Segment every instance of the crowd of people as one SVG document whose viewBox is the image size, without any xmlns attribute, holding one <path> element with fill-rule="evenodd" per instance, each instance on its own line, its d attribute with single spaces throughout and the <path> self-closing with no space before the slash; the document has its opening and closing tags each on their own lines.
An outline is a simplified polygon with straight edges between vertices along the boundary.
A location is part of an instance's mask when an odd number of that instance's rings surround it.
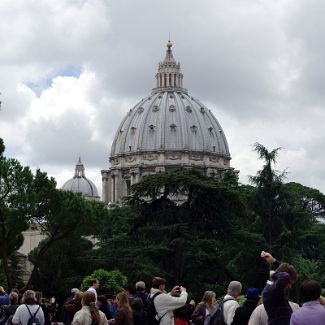
<svg viewBox="0 0 325 325">
<path fill-rule="evenodd" d="M 261 251 L 261 257 L 275 266 L 275 270 L 270 272 L 270 277 L 260 296 L 257 288 L 249 288 L 245 295 L 246 299 L 242 305 L 237 301 L 242 294 L 242 284 L 238 281 L 230 281 L 226 294 L 218 299 L 214 291 L 206 291 L 203 296 L 202 301 L 197 304 L 192 300 L 188 301 L 188 293 L 184 287 L 177 285 L 170 292 L 166 292 L 166 280 L 160 277 L 153 277 L 150 292 L 146 293 L 146 284 L 142 281 L 138 281 L 135 285 L 135 291 L 131 285 L 125 286 L 123 290 L 115 296 L 98 295 L 97 291 L 100 286 L 99 279 L 93 279 L 88 290 L 83 292 L 76 288 L 71 289 L 71 295 L 63 302 L 63 324 L 68 325 L 185 325 L 191 324 L 200 325 L 217 325 L 221 324 L 238 325 L 325 325 L 325 298 L 321 296 L 321 286 L 317 281 L 310 279 L 303 281 L 299 289 L 304 302 L 302 306 L 288 300 L 288 292 L 292 287 L 297 277 L 296 269 L 291 265 L 277 261 L 269 252 Z M 0 286 L 0 325 L 50 325 L 53 320 L 53 301 L 46 305 L 42 302 L 42 293 L 26 290 L 20 298 L 18 290 L 14 289 L 8 294 Z"/>
</svg>

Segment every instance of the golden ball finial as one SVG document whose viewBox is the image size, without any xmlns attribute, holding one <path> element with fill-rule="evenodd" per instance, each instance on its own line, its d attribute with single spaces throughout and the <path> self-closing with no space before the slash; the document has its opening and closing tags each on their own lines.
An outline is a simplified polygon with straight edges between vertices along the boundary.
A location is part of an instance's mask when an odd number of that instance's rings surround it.
<svg viewBox="0 0 325 325">
<path fill-rule="evenodd" d="M 169 50 L 172 46 L 172 44 L 170 40 L 169 39 L 167 43 L 167 47 Z"/>
</svg>

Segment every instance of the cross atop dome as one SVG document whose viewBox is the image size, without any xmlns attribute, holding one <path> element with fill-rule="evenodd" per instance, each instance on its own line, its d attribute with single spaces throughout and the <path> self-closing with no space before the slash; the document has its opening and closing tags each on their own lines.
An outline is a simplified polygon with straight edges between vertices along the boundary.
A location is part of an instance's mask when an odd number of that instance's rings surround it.
<svg viewBox="0 0 325 325">
<path fill-rule="evenodd" d="M 180 63 L 175 61 L 171 48 L 173 47 L 172 43 L 169 39 L 167 43 L 167 48 L 166 55 L 164 61 L 159 63 L 158 69 L 158 73 L 156 75 L 156 84 L 158 89 L 161 90 L 161 88 L 170 88 L 174 91 L 176 87 L 180 91 L 186 91 L 183 88 L 183 75 L 180 68 Z"/>
</svg>

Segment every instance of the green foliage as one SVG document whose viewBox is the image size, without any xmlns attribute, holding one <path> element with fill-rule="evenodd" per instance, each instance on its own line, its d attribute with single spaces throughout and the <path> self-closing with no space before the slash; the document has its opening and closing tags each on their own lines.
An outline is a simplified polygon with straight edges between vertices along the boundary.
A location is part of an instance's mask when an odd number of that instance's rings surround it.
<svg viewBox="0 0 325 325">
<path fill-rule="evenodd" d="M 96 269 L 90 276 L 86 276 L 83 280 L 81 286 L 81 290 L 86 291 L 89 287 L 92 279 L 98 279 L 100 283 L 100 287 L 98 290 L 99 292 L 107 294 L 116 294 L 122 291 L 123 287 L 127 283 L 128 279 L 121 271 L 117 270 L 113 270 L 109 271 L 102 269 Z"/>
<path fill-rule="evenodd" d="M 57 241 L 52 244 L 44 254 L 39 263 L 37 262 L 39 254 L 39 249 L 45 245 L 48 239 L 43 240 L 38 247 L 31 252 L 28 257 L 30 261 L 34 264 L 38 263 L 38 267 L 32 282 L 31 285 L 34 289 L 43 288 L 43 294 L 48 297 L 55 296 L 65 297 L 71 288 L 78 287 L 85 274 L 89 273 L 88 254 L 92 251 L 93 245 L 89 240 L 80 237 L 76 235 L 71 235 L 63 240 Z"/>
</svg>

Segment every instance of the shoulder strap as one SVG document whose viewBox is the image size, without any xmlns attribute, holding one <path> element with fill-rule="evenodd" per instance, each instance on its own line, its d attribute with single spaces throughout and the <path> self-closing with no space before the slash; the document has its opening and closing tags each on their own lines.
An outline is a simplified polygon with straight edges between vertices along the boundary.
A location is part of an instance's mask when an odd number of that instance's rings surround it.
<svg viewBox="0 0 325 325">
<path fill-rule="evenodd" d="M 30 317 L 34 317 L 33 316 L 27 304 L 24 305 L 26 306 L 28 311 L 30 315 Z"/>
<path fill-rule="evenodd" d="M 35 319 L 35 317 L 37 314 L 41 307 L 40 304 L 33 316 Z"/>
<path fill-rule="evenodd" d="M 156 292 L 158 293 L 155 293 L 151 299 L 153 301 L 157 296 L 161 294 L 161 292 Z"/>
<path fill-rule="evenodd" d="M 228 301 L 234 300 L 235 302 L 235 299 L 233 298 L 229 298 L 222 300 L 222 302 L 223 304 Z"/>
</svg>

